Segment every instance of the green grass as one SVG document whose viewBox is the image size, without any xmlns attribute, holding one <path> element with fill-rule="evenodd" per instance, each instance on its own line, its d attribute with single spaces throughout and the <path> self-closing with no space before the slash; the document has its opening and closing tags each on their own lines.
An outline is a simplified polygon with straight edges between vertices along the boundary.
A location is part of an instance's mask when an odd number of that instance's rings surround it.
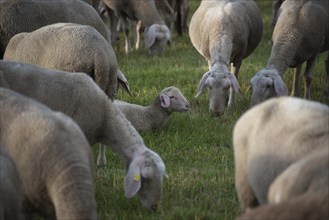
<svg viewBox="0 0 329 220">
<path fill-rule="evenodd" d="M 176 113 L 171 116 L 169 121 L 163 129 L 148 132 L 142 135 L 146 145 L 158 153 L 165 162 L 169 178 L 164 180 L 164 189 L 160 210 L 155 213 L 151 213 L 144 209 L 137 196 L 131 199 L 125 198 L 123 188 L 124 168 L 121 157 L 107 150 L 107 167 L 97 167 L 95 185 L 99 219 L 106 219 L 228 219 L 234 219 L 240 212 L 234 186 L 234 163 L 232 141 L 232 129 L 237 119 L 249 108 L 250 96 L 248 92 L 249 82 L 252 76 L 265 65 L 271 49 L 271 35 L 272 29 L 270 25 L 271 9 L 271 1 L 257 0 L 258 5 L 261 9 L 265 25 L 264 36 L 261 43 L 251 56 L 245 59 L 240 70 L 239 81 L 243 93 L 242 97 L 238 98 L 234 109 L 229 110 L 220 118 L 211 118 L 208 109 L 208 99 L 206 94 L 201 95 L 198 99 L 194 98 L 199 81 L 203 73 L 207 71 L 207 62 L 193 47 L 187 34 L 181 37 L 173 33 L 173 45 L 161 56 L 154 57 L 150 56 L 145 48 L 133 52 L 127 56 L 124 53 L 124 44 L 122 34 L 120 41 L 113 47 L 116 52 L 119 66 L 129 81 L 133 94 L 132 98 L 120 90 L 118 98 L 127 101 L 147 106 L 163 88 L 173 85 L 181 89 L 182 93 L 189 99 L 192 110 L 188 113 Z M 312 86 L 312 99 L 329 104 L 323 95 L 325 72 L 324 62 L 325 56 L 321 55 L 317 62 L 314 70 Z M 291 68 L 284 74 L 284 80 L 291 89 L 293 75 Z M 190 0 L 190 17 L 200 3 L 196 0 Z M 95 159 L 99 148 L 94 147 Z"/>
</svg>

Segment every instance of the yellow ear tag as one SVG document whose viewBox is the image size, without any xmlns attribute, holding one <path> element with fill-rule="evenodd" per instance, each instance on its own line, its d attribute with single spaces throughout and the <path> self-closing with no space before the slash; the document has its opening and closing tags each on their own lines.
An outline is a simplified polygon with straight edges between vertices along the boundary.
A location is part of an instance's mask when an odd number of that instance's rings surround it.
<svg viewBox="0 0 329 220">
<path fill-rule="evenodd" d="M 133 178 L 134 180 L 134 181 L 138 182 L 140 179 L 140 175 L 139 174 L 135 174 Z"/>
</svg>

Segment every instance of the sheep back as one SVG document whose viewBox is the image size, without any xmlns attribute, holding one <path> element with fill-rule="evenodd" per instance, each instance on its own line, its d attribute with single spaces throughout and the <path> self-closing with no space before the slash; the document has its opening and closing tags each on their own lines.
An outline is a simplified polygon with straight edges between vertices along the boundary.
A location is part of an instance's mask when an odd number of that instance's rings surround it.
<svg viewBox="0 0 329 220">
<path fill-rule="evenodd" d="M 62 22 L 70 22 L 80 24 L 90 25 L 97 29 L 105 39 L 108 39 L 108 35 L 104 23 L 96 11 L 89 5 L 79 0 L 58 0 L 54 1 L 34 0 L 13 0 L 9 1 L 0 1 L 0 27 L 1 25 L 0 34 L 0 58 L 2 58 L 7 45 L 12 36 L 21 32 L 30 32 L 44 26 L 55 23 Z"/>
<path fill-rule="evenodd" d="M 257 205 L 259 203 L 263 204 L 267 202 L 267 194 L 270 185 L 277 176 L 292 163 L 317 149 L 321 149 L 329 144 L 329 109 L 326 105 L 297 98 L 285 97 L 271 99 L 252 108 L 242 115 L 236 123 L 233 132 L 233 137 L 235 168 L 235 180 L 236 188 L 240 204 L 243 209 L 248 207 Z"/>
<path fill-rule="evenodd" d="M 15 162 L 22 181 L 22 186 L 25 197 L 24 206 L 24 211 L 27 216 L 36 211 L 49 218 L 64 219 L 97 219 L 96 206 L 93 185 L 94 172 L 93 167 L 93 163 L 90 146 L 80 128 L 68 117 L 61 113 L 52 111 L 47 107 L 29 98 L 7 89 L 1 88 L 0 91 L 1 118 L 0 131 L 0 143 L 12 158 Z"/>
<path fill-rule="evenodd" d="M 91 76 L 100 87 L 111 98 L 116 97 L 117 87 L 117 75 L 118 67 L 116 56 L 111 46 L 99 33 L 96 29 L 88 25 L 83 25 L 68 23 L 55 23 L 57 24 L 48 25 L 29 33 L 21 33 L 14 36 L 9 42 L 4 55 L 4 60 L 10 60 L 33 64 L 47 68 L 61 70 L 69 72 L 84 72 Z"/>
</svg>

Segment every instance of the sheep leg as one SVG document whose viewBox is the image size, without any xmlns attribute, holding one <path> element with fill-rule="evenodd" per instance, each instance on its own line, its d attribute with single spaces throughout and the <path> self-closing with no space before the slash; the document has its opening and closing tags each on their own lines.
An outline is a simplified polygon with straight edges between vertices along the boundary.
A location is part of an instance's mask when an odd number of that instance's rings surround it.
<svg viewBox="0 0 329 220">
<path fill-rule="evenodd" d="M 125 53 L 127 54 L 131 51 L 131 47 L 129 33 L 130 32 L 129 28 L 129 24 L 130 22 L 126 19 L 122 18 L 120 19 L 120 23 L 122 26 L 124 31 L 125 39 Z"/>
<path fill-rule="evenodd" d="M 138 20 L 137 24 L 136 22 L 135 35 L 135 49 L 138 50 L 140 46 L 141 31 L 142 25 L 142 21 L 140 20 Z"/>
<path fill-rule="evenodd" d="M 232 72 L 235 76 L 237 80 L 238 78 L 238 73 L 241 66 L 242 60 L 235 63 L 232 63 L 231 66 L 231 74 Z M 231 85 L 229 95 L 228 106 L 229 108 L 233 106 L 234 104 L 234 90 L 232 86 Z"/>
<path fill-rule="evenodd" d="M 298 65 L 294 70 L 293 86 L 291 94 L 291 96 L 298 97 L 299 95 L 299 85 L 300 75 L 302 67 L 302 65 Z"/>
<path fill-rule="evenodd" d="M 324 93 L 326 98 L 329 99 L 329 51 L 328 54 L 325 65 L 326 65 L 326 87 Z"/>
<path fill-rule="evenodd" d="M 312 72 L 315 62 L 316 58 L 316 54 L 315 56 L 313 56 L 309 59 L 307 61 L 306 68 L 304 74 L 304 98 L 306 99 L 310 99 L 310 88 L 312 80 Z"/>
<path fill-rule="evenodd" d="M 99 144 L 99 150 L 97 160 L 97 165 L 100 166 L 105 166 L 106 164 L 106 156 L 105 154 L 106 146 L 102 144 Z"/>
</svg>

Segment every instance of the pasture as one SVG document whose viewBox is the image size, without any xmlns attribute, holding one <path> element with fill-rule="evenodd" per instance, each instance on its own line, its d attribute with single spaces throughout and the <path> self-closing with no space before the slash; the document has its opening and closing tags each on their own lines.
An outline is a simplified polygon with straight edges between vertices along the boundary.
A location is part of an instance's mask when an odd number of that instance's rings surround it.
<svg viewBox="0 0 329 220">
<path fill-rule="evenodd" d="M 107 152 L 107 165 L 103 167 L 96 167 L 96 176 L 95 185 L 99 219 L 215 219 L 228 220 L 233 219 L 240 213 L 238 201 L 235 193 L 232 136 L 232 130 L 236 121 L 250 106 L 249 81 L 256 72 L 265 66 L 270 53 L 272 28 L 270 24 L 271 18 L 271 0 L 255 0 L 262 11 L 264 26 L 264 32 L 262 41 L 253 54 L 243 61 L 238 79 L 242 92 L 242 96 L 237 98 L 233 109 L 226 110 L 224 115 L 219 118 L 211 117 L 208 110 L 209 106 L 206 92 L 196 99 L 195 96 L 199 81 L 208 68 L 207 62 L 193 47 L 187 33 L 181 37 L 173 32 L 173 43 L 171 47 L 167 47 L 163 55 L 151 57 L 145 48 L 132 52 L 127 56 L 124 52 L 124 36 L 120 35 L 120 40 L 113 47 L 117 56 L 119 67 L 128 79 L 133 94 L 132 98 L 120 89 L 118 99 L 142 105 L 149 105 L 162 89 L 171 85 L 179 88 L 190 101 L 191 109 L 188 113 L 173 113 L 163 129 L 142 133 L 146 146 L 157 152 L 165 162 L 169 178 L 164 180 L 163 197 L 159 211 L 152 213 L 143 208 L 137 196 L 131 199 L 125 198 L 123 189 L 124 165 L 118 155 L 109 150 Z M 324 53 L 318 59 L 314 69 L 311 93 L 312 100 L 318 101 L 329 104 L 323 94 L 325 76 Z M 284 80 L 291 91 L 293 72 L 290 68 L 284 75 Z M 199 5 L 199 0 L 189 0 L 190 8 L 189 18 Z M 98 147 L 94 146 L 94 157 L 97 157 Z M 300 88 L 300 94 L 303 95 L 303 84 Z"/>
</svg>

